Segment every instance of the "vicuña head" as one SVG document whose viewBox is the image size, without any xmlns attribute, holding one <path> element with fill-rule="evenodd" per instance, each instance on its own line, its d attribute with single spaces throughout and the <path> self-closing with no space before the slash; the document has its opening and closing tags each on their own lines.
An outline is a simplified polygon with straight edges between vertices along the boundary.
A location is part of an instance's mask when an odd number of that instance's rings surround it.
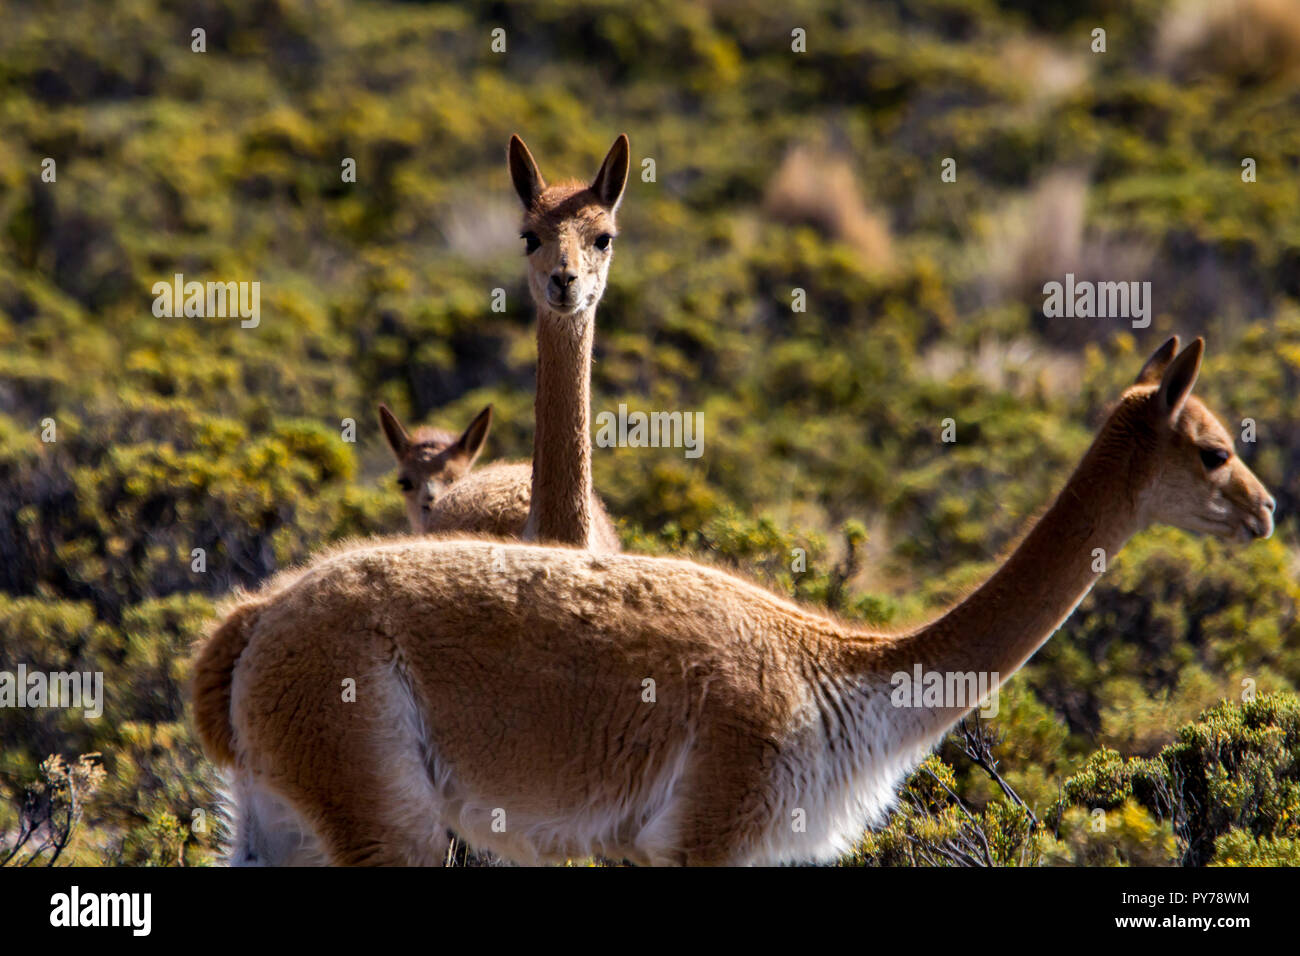
<svg viewBox="0 0 1300 956">
<path fill-rule="evenodd" d="M 491 424 L 492 405 L 485 407 L 459 436 L 437 428 L 419 427 L 410 435 L 393 412 L 385 404 L 379 403 L 378 412 L 385 437 L 399 467 L 397 483 L 404 497 L 411 530 L 418 534 L 429 531 L 430 515 L 435 503 L 449 487 L 469 473 L 482 448 Z"/>
<path fill-rule="evenodd" d="M 1203 350 L 1203 339 L 1197 338 L 1182 354 L 1176 354 L 1179 339 L 1172 337 L 1148 360 L 1137 380 L 1122 400 L 1145 412 L 1131 417 L 1153 419 L 1158 423 L 1152 434 L 1159 445 L 1144 456 L 1157 470 L 1144 499 L 1141 520 L 1144 524 L 1163 522 L 1189 531 L 1247 539 L 1272 535 L 1275 500 L 1235 452 L 1231 434 L 1196 396 L 1189 394 L 1198 373 Z M 1137 439 L 1150 440 L 1145 432 Z"/>
<path fill-rule="evenodd" d="M 629 172 L 629 143 L 626 135 L 619 135 L 590 185 L 572 179 L 548 186 L 526 144 L 517 136 L 512 136 L 509 148 L 509 167 L 514 186 L 524 208 L 521 236 L 525 244 L 530 292 L 538 308 L 562 317 L 593 308 L 603 295 L 617 231 L 615 218 Z"/>
<path fill-rule="evenodd" d="M 200 649 L 195 671 L 195 718 L 206 751 L 217 762 L 234 766 L 237 833 L 232 859 L 241 863 L 437 863 L 450 828 L 477 846 L 525 863 L 595 855 L 647 864 L 732 864 L 835 859 L 887 813 L 901 781 L 986 690 L 995 689 L 1061 626 L 1104 571 L 1096 550 L 1113 559 L 1130 536 L 1155 521 L 1232 538 L 1271 534 L 1274 501 L 1233 451 L 1226 430 L 1190 393 L 1200 365 L 1201 340 L 1179 354 L 1175 338 L 1156 352 L 1114 409 L 1062 492 L 996 572 L 968 597 L 930 622 L 895 634 L 856 627 L 710 567 L 680 560 L 481 540 L 422 538 L 363 544 L 329 554 L 238 602 Z M 898 679 L 919 672 L 939 675 L 940 694 L 898 694 Z M 355 701 L 342 702 L 340 686 L 355 680 Z"/>
</svg>

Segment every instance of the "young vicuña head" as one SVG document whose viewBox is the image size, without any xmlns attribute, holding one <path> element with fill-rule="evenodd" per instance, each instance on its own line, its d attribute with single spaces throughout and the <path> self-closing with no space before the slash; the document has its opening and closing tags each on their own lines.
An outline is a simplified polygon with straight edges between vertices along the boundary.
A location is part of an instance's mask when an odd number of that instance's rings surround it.
<svg viewBox="0 0 1300 956">
<path fill-rule="evenodd" d="M 492 405 L 485 407 L 459 436 L 441 429 L 422 427 L 409 434 L 393 412 L 385 404 L 379 403 L 378 412 L 385 438 L 399 466 L 397 484 L 404 497 L 411 530 L 417 534 L 429 531 L 428 523 L 435 503 L 449 487 L 467 475 L 478 457 L 491 425 Z"/>
</svg>

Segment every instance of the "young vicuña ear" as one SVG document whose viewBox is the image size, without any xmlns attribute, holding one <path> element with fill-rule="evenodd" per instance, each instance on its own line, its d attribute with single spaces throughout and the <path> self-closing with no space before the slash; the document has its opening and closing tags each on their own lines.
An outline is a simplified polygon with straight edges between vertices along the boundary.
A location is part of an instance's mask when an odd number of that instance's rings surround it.
<svg viewBox="0 0 1300 956">
<path fill-rule="evenodd" d="M 410 448 L 410 438 L 397 418 L 384 403 L 379 403 L 378 408 L 381 425 L 390 448 L 399 463 L 403 462 Z"/>
<path fill-rule="evenodd" d="M 1177 418 L 1197 379 L 1204 348 L 1204 339 L 1198 336 L 1195 341 L 1173 359 L 1164 373 L 1157 393 L 1161 411 L 1172 419 Z"/>
<path fill-rule="evenodd" d="M 468 458 L 468 462 L 472 464 L 478 455 L 487 436 L 491 424 L 492 414 L 492 405 L 488 405 L 476 416 L 457 441 L 457 447 L 461 453 Z"/>
<path fill-rule="evenodd" d="M 1135 380 L 1135 384 L 1144 385 L 1154 385 L 1160 382 L 1165 371 L 1172 359 L 1178 353 L 1179 339 L 1176 335 L 1170 338 L 1154 352 L 1144 365 Z"/>
<path fill-rule="evenodd" d="M 532 155 L 522 140 L 516 135 L 512 135 L 509 147 L 509 169 L 515 189 L 525 209 L 530 209 L 537 196 L 546 188 L 546 184 Z"/>
<path fill-rule="evenodd" d="M 616 211 L 621 199 L 629 175 L 630 149 L 629 141 L 626 134 L 620 134 L 610 149 L 590 187 L 600 202 L 612 212 Z"/>
</svg>

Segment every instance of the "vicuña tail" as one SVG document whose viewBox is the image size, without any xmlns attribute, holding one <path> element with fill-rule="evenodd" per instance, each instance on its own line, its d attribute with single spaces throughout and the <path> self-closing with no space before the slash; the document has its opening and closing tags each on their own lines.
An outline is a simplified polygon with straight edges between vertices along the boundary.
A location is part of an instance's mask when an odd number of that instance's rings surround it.
<svg viewBox="0 0 1300 956">
<path fill-rule="evenodd" d="M 249 641 L 251 629 L 261 608 L 259 604 L 249 602 L 237 607 L 205 639 L 198 653 L 193 680 L 194 717 L 200 740 L 210 759 L 219 765 L 232 765 L 235 760 L 233 729 L 231 721 L 231 689 L 233 669 Z"/>
</svg>

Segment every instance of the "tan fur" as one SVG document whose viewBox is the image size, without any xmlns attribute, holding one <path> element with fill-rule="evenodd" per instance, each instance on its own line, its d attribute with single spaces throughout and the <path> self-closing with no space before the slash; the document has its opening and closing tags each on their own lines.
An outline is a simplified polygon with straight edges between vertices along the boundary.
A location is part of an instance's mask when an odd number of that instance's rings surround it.
<svg viewBox="0 0 1300 956">
<path fill-rule="evenodd" d="M 521 231 L 528 260 L 529 289 L 536 307 L 538 353 L 533 464 L 527 473 L 510 466 L 463 484 L 453 496 L 433 505 L 424 530 L 500 534 L 551 543 L 579 545 L 601 553 L 617 553 L 622 546 L 604 507 L 594 491 L 591 478 L 590 371 L 596 307 L 603 292 L 613 254 L 612 243 L 599 249 L 602 238 L 616 235 L 615 216 L 627 178 L 629 157 L 627 136 L 619 136 L 590 186 L 573 180 L 548 186 L 526 145 L 516 135 L 509 144 L 509 170 L 525 212 Z M 521 523 L 513 520 L 521 501 L 526 512 Z"/>
<path fill-rule="evenodd" d="M 499 462 L 480 468 L 448 490 L 428 516 L 423 528 L 424 533 L 447 535 L 460 530 L 503 538 L 522 539 L 529 514 L 533 471 L 529 462 Z M 599 553 L 617 553 L 622 548 L 619 536 L 599 498 L 592 496 L 592 551 Z"/>
<path fill-rule="evenodd" d="M 1271 534 L 1273 500 L 1239 459 L 1209 470 L 1199 456 L 1228 435 L 1190 391 L 1202 354 L 1200 340 L 1175 358 L 1176 341 L 1158 351 L 1139 384 L 1129 388 L 1057 499 L 999 570 L 973 594 L 929 624 L 895 634 L 862 629 L 768 593 L 748 581 L 686 561 L 461 538 L 382 541 L 335 550 L 240 602 L 199 651 L 195 680 L 199 733 L 212 759 L 234 765 L 246 791 L 284 804 L 334 863 L 423 863 L 436 857 L 443 828 L 454 829 L 475 845 L 527 863 L 595 853 L 645 864 L 726 864 L 833 858 L 887 811 L 896 786 L 966 708 L 892 706 L 890 676 L 913 669 L 995 672 L 1004 681 L 1056 630 L 1095 581 L 1093 548 L 1112 559 L 1130 535 L 1156 520 L 1236 538 Z M 356 681 L 357 701 L 344 704 L 339 689 L 347 677 Z M 230 728 L 220 728 L 212 718 L 228 700 Z"/>
<path fill-rule="evenodd" d="M 233 668 L 250 639 L 249 627 L 256 617 L 260 606 L 255 600 L 249 603 L 236 603 L 206 638 L 193 676 L 194 716 L 196 728 L 212 759 L 219 764 L 229 764 L 235 760 L 234 744 L 230 718 L 231 711 L 230 680 Z"/>
</svg>

